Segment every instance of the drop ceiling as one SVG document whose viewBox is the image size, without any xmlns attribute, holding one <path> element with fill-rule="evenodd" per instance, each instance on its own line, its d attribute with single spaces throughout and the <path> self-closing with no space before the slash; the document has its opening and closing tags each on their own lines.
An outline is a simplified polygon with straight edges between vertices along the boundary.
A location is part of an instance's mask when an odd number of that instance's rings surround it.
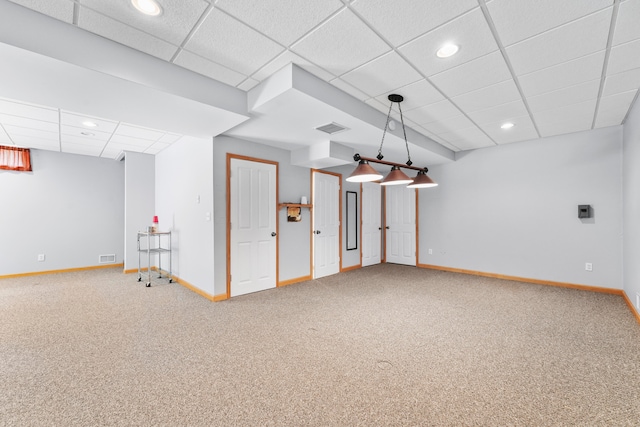
<svg viewBox="0 0 640 427">
<path fill-rule="evenodd" d="M 89 33 L 139 51 L 161 61 L 236 88 L 240 93 L 260 91 L 267 79 L 292 62 L 324 84 L 352 96 L 364 107 L 376 110 L 382 128 L 389 105 L 385 97 L 392 92 L 406 96 L 402 106 L 413 149 L 433 152 L 432 141 L 452 152 L 462 151 L 621 124 L 636 99 L 640 80 L 640 0 L 407 0 L 399 3 L 386 0 L 159 0 L 164 13 L 155 19 L 137 13 L 128 0 L 12 0 L 15 3 Z M 0 94 L 0 142 L 46 149 L 49 140 L 52 149 L 108 157 L 123 147 L 154 154 L 185 135 L 203 136 L 203 128 L 193 132 L 191 126 L 167 126 L 134 116 L 105 118 L 105 126 L 91 143 L 77 118 L 88 114 L 84 108 L 65 109 L 56 104 L 34 105 L 16 91 Z M 293 111 L 312 113 L 316 101 L 307 96 L 288 96 L 286 109 L 279 103 L 271 109 L 237 111 L 228 125 L 209 132 L 209 137 L 223 133 L 293 150 L 330 139 L 360 150 L 376 148 L 380 141 L 363 142 L 363 135 L 373 135 L 370 121 L 340 117 L 309 123 L 309 129 L 299 129 L 300 118 Z M 434 55 L 439 47 L 449 41 L 460 46 L 458 54 L 444 60 Z M 333 122 L 350 128 L 332 137 L 322 134 L 314 128 Z M 507 131 L 500 128 L 506 121 L 516 125 Z M 453 157 L 436 149 L 442 160 Z M 438 162 L 425 154 L 424 161 Z M 7 10 L 8 0 L 0 0 Z M 8 39 L 1 43 L 17 44 Z"/>
</svg>

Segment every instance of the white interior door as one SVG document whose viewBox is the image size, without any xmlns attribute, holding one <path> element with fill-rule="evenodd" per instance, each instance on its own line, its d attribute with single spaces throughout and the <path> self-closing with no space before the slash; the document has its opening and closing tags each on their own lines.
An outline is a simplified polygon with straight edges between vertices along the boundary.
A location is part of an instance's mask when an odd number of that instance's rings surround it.
<svg viewBox="0 0 640 427">
<path fill-rule="evenodd" d="M 313 178 L 314 184 L 313 199 L 313 215 L 314 221 L 313 225 L 314 253 L 314 279 L 338 273 L 340 269 L 340 203 L 340 184 L 338 176 L 314 171 Z"/>
<path fill-rule="evenodd" d="M 388 186 L 385 188 L 386 198 L 386 262 L 416 266 L 416 220 L 415 215 L 416 211 L 415 198 L 416 200 L 415 190 L 404 186 Z"/>
<path fill-rule="evenodd" d="M 230 235 L 231 297 L 276 287 L 276 165 L 231 158 L 230 166 L 230 218 L 231 226 Z"/>
<path fill-rule="evenodd" d="M 381 262 L 381 200 L 381 185 L 371 182 L 366 182 L 362 184 L 362 267 L 377 264 Z"/>
</svg>

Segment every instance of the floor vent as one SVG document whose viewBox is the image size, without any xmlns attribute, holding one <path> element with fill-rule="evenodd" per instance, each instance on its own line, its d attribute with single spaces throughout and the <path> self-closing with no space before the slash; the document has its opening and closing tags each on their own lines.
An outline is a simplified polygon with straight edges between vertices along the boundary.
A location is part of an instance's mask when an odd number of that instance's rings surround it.
<svg viewBox="0 0 640 427">
<path fill-rule="evenodd" d="M 115 254 L 108 254 L 106 255 L 99 255 L 99 263 L 102 264 L 110 263 L 114 263 L 116 262 L 116 258 Z"/>
<path fill-rule="evenodd" d="M 333 134 L 347 130 L 347 128 L 334 122 L 318 127 L 315 129 L 318 130 L 328 134 Z"/>
</svg>

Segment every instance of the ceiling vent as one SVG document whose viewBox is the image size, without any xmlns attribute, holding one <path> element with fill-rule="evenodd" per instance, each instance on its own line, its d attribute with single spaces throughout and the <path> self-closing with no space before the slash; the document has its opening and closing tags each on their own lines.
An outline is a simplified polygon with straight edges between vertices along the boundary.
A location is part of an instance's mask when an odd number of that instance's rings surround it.
<svg viewBox="0 0 640 427">
<path fill-rule="evenodd" d="M 347 130 L 347 128 L 343 126 L 333 122 L 319 127 L 315 129 L 328 134 L 333 134 L 341 132 L 345 130 Z"/>
</svg>

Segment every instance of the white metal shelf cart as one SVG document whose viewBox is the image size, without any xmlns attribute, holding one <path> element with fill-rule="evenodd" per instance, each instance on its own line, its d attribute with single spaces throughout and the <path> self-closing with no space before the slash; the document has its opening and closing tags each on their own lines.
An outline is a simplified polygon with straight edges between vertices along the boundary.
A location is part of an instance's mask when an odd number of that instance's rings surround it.
<svg viewBox="0 0 640 427">
<path fill-rule="evenodd" d="M 162 254 L 168 254 L 169 263 L 168 274 L 169 283 L 173 282 L 171 266 L 172 265 L 171 252 L 171 231 L 166 232 L 137 232 L 137 239 L 138 261 L 138 282 L 141 282 L 143 274 L 141 265 L 142 259 L 142 255 L 146 253 L 147 265 L 147 276 L 146 287 L 151 287 L 151 264 L 152 256 L 158 255 L 158 278 L 163 278 L 162 261 Z"/>
</svg>

